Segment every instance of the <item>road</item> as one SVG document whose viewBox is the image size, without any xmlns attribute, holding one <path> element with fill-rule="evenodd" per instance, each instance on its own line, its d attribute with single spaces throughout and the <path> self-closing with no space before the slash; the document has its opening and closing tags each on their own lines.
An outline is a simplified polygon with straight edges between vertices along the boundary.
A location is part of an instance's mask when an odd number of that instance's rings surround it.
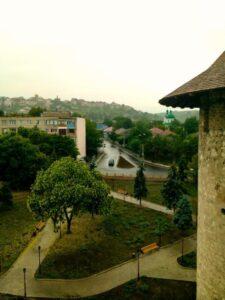
<svg viewBox="0 0 225 300">
<path fill-rule="evenodd" d="M 105 175 L 115 175 L 120 176 L 118 175 L 130 176 L 134 177 L 136 174 L 138 167 L 138 163 L 131 157 L 127 154 L 123 152 L 122 151 L 121 155 L 119 150 L 116 146 L 112 147 L 110 142 L 106 141 L 104 141 L 105 147 L 101 149 L 103 150 L 105 154 L 102 159 L 98 162 L 97 169 L 102 173 Z M 166 178 L 167 176 L 168 171 L 167 170 L 163 168 L 155 167 L 145 166 L 145 174 L 147 177 Z M 133 168 L 121 168 L 117 167 L 117 165 L 120 155 L 133 165 Z M 109 159 L 114 159 L 115 163 L 113 167 L 108 166 Z"/>
</svg>

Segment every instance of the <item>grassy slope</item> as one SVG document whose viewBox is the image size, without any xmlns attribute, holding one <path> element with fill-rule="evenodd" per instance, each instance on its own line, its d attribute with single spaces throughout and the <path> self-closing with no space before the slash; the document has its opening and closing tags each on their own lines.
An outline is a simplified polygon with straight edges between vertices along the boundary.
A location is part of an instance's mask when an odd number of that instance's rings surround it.
<svg viewBox="0 0 225 300">
<path fill-rule="evenodd" d="M 163 198 L 161 194 L 161 190 L 163 185 L 163 182 L 155 182 L 147 180 L 146 184 L 148 191 L 147 198 L 146 196 L 145 200 L 159 204 L 163 204 Z M 133 195 L 133 192 L 134 180 L 129 180 L 105 179 L 105 180 L 114 191 L 118 191 L 118 189 L 122 189 L 127 191 L 130 195 Z M 194 215 L 195 214 L 197 214 L 197 191 L 193 184 L 188 183 L 184 184 L 188 194 L 188 198 L 192 206 Z"/>
<path fill-rule="evenodd" d="M 6 211 L 0 211 L 0 253 L 2 258 L 3 266 L 3 271 L 7 270 L 25 247 L 29 241 L 34 230 L 34 226 L 35 222 L 31 214 L 28 210 L 26 204 L 27 192 L 17 192 L 13 194 L 13 198 L 14 204 L 12 209 Z"/>
<path fill-rule="evenodd" d="M 148 190 L 148 194 L 145 200 L 160 204 L 164 203 L 163 202 L 163 199 L 161 195 L 161 191 L 163 183 L 164 182 L 158 182 L 146 181 L 146 185 Z M 106 181 L 114 191 L 117 191 L 118 189 L 122 189 L 127 191 L 130 195 L 133 195 L 133 192 L 134 180 L 121 180 L 105 179 Z"/>
<path fill-rule="evenodd" d="M 93 218 L 89 215 L 85 215 L 75 218 L 72 230 L 74 234 L 68 235 L 64 234 L 62 239 L 57 240 L 42 264 L 42 273 L 41 277 L 58 278 L 75 278 L 84 277 L 103 270 L 113 266 L 131 258 L 133 253 L 139 246 L 143 246 L 158 240 L 154 233 L 155 218 L 160 215 L 167 218 L 164 214 L 148 209 L 140 208 L 134 205 L 115 200 L 112 214 L 107 216 L 100 216 Z M 180 238 L 179 232 L 173 226 L 172 230 L 165 235 L 162 240 L 164 245 Z"/>
</svg>

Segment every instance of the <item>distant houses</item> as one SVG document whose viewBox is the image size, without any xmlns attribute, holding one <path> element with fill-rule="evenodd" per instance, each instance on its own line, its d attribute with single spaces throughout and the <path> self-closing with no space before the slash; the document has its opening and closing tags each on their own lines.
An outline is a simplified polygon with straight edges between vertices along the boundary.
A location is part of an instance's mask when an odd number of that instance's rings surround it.
<svg viewBox="0 0 225 300">
<path fill-rule="evenodd" d="M 158 136 L 156 135 L 163 136 L 175 135 L 175 133 L 167 129 L 165 130 L 159 129 L 161 128 L 153 127 L 155 128 L 151 128 L 150 130 L 152 134 L 153 137 Z"/>
</svg>

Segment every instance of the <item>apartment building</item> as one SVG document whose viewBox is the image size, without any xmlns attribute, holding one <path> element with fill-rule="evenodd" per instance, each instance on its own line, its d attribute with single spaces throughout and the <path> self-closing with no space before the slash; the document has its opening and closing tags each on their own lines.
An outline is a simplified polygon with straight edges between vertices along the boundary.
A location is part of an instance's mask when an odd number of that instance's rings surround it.
<svg viewBox="0 0 225 300">
<path fill-rule="evenodd" d="M 22 116 L 6 116 L 0 117 L 0 135 L 11 131 L 16 133 L 19 127 L 31 128 L 35 127 L 35 126 L 49 134 L 58 134 L 64 136 L 68 136 L 74 140 L 77 146 L 79 153 L 79 158 L 82 158 L 86 156 L 86 124 L 84 118 L 77 117 L 75 118 L 71 116 L 71 113 L 67 112 L 44 112 L 40 117 Z"/>
</svg>

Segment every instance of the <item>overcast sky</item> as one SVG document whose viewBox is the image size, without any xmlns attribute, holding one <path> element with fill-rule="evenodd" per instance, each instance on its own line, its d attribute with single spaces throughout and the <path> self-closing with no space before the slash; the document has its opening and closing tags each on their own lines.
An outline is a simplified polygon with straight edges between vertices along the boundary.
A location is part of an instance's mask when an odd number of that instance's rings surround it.
<svg viewBox="0 0 225 300">
<path fill-rule="evenodd" d="M 109 102 L 113 101 L 130 105 L 138 109 L 154 112 L 162 111 L 166 109 L 158 104 L 159 99 L 207 68 L 225 49 L 225 0 L 86 0 L 0 0 L 0 95 L 9 97 L 18 96 L 28 97 L 38 94 L 44 97 L 54 97 L 58 96 L 62 99 L 69 99 L 73 97 L 96 101 L 101 100 Z"/>
</svg>

